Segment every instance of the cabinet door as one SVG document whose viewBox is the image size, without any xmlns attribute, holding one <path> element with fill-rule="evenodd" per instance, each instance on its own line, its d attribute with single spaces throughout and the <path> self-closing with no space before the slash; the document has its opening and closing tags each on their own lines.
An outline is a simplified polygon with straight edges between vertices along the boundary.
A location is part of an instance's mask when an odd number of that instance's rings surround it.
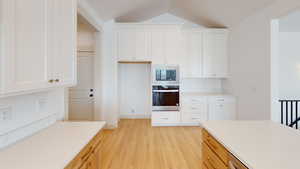
<svg viewBox="0 0 300 169">
<path fill-rule="evenodd" d="M 117 32 L 117 44 L 118 60 L 121 61 L 150 61 L 148 49 L 148 35 L 147 31 L 142 28 L 136 27 L 128 27 L 124 28 L 120 28 Z"/>
<path fill-rule="evenodd" d="M 167 30 L 165 33 L 165 50 L 166 64 L 174 65 L 178 65 L 181 63 L 182 59 L 182 40 L 180 31 L 176 28 L 171 28 L 171 30 Z"/>
<path fill-rule="evenodd" d="M 36 89 L 47 87 L 49 86 L 48 79 L 49 73 L 48 66 L 48 58 L 49 54 L 48 45 L 48 37 L 51 35 L 47 33 L 49 25 L 49 17 L 50 17 L 48 8 L 54 2 L 47 0 L 2 0 L 1 9 L 2 16 L 1 20 L 2 24 L 1 37 L 3 43 L 1 48 L 3 48 L 2 55 L 3 59 L 1 63 L 1 68 L 3 65 L 3 87 L 4 93 L 16 92 L 20 91 Z"/>
<path fill-rule="evenodd" d="M 234 101 L 227 101 L 221 98 L 222 99 L 217 99 L 209 104 L 209 120 L 235 120 L 236 118 L 236 106 Z"/>
<path fill-rule="evenodd" d="M 183 77 L 188 77 L 197 78 L 202 77 L 202 38 L 202 32 L 198 31 L 185 31 L 184 34 L 184 55 L 182 55 L 186 58 L 184 59 L 181 71 Z"/>
<path fill-rule="evenodd" d="M 120 29 L 122 30 L 118 30 L 117 35 L 117 44 L 118 60 L 121 61 L 128 61 L 132 60 L 135 56 L 135 36 L 135 32 L 131 30 L 125 29 Z"/>
<path fill-rule="evenodd" d="M 150 55 L 152 59 L 152 64 L 164 64 L 166 62 L 165 59 L 165 36 L 164 31 L 158 30 L 152 30 L 150 34 Z"/>
<path fill-rule="evenodd" d="M 135 37 L 135 56 L 134 60 L 141 61 L 151 61 L 151 58 L 149 56 L 149 35 L 150 33 L 146 31 L 146 30 L 142 28 L 139 28 L 136 30 Z"/>
<path fill-rule="evenodd" d="M 76 43 L 77 41 L 77 4 L 76 0 L 54 0 L 54 9 L 52 10 L 53 18 L 53 22 L 52 29 L 55 34 L 52 39 L 52 47 L 48 50 L 53 50 L 53 55 L 51 55 L 50 66 L 52 74 L 51 78 L 56 81 L 55 84 L 58 85 L 72 85 L 76 84 L 77 70 L 76 71 L 77 59 Z"/>
<path fill-rule="evenodd" d="M 228 75 L 228 65 L 227 44 L 227 40 L 228 34 L 227 36 L 227 31 L 210 31 L 204 33 L 203 42 L 203 75 L 206 77 L 227 77 Z"/>
</svg>

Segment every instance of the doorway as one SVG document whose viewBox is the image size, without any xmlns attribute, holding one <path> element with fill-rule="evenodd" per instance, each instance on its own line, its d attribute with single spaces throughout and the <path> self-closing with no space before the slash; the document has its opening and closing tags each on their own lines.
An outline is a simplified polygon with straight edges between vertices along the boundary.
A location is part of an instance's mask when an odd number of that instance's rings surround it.
<svg viewBox="0 0 300 169">
<path fill-rule="evenodd" d="M 300 25 L 299 21 L 300 17 L 300 11 L 296 11 L 289 14 L 278 19 L 272 20 L 271 25 L 271 102 L 271 108 L 272 112 L 271 116 L 273 121 L 279 122 L 283 124 L 290 125 L 296 121 L 300 116 L 300 109 L 298 111 L 298 107 L 300 108 L 300 50 L 299 46 L 300 42 Z M 297 127 L 300 122 L 296 123 Z"/>
<path fill-rule="evenodd" d="M 79 14 L 78 15 L 77 38 L 77 85 L 69 89 L 69 120 L 82 121 L 82 120 L 86 121 L 90 121 L 94 120 L 94 77 L 94 61 L 96 46 L 95 33 L 98 31 L 91 25 Z"/>
</svg>

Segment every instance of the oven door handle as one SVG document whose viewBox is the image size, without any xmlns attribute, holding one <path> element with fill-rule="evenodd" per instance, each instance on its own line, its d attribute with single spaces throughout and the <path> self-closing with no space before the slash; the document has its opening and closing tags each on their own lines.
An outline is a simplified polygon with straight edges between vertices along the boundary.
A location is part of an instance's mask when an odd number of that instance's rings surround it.
<svg viewBox="0 0 300 169">
<path fill-rule="evenodd" d="M 175 92 L 179 92 L 179 90 L 153 90 L 153 92 L 160 93 L 168 93 Z"/>
</svg>

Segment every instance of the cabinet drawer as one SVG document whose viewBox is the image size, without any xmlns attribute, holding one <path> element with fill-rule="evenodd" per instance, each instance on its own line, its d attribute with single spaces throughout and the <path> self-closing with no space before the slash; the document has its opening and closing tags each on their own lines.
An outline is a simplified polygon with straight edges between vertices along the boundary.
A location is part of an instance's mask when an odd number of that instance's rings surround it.
<svg viewBox="0 0 300 169">
<path fill-rule="evenodd" d="M 205 142 L 202 143 L 203 151 L 203 162 L 205 166 L 206 164 L 207 168 L 212 169 L 227 169 L 227 167 L 220 159 L 208 146 Z"/>
<path fill-rule="evenodd" d="M 174 123 L 179 122 L 179 114 L 181 113 L 177 112 L 152 112 L 152 123 Z"/>
<path fill-rule="evenodd" d="M 212 151 L 216 153 L 221 160 L 227 165 L 228 163 L 228 153 L 226 149 L 216 140 L 205 130 L 202 130 L 203 138 L 204 143 L 211 148 Z"/>
<path fill-rule="evenodd" d="M 181 101 L 184 103 L 198 104 L 199 103 L 205 103 L 207 102 L 207 98 L 206 97 L 198 96 L 199 97 L 192 96 L 194 97 L 190 96 L 183 96 Z"/>
<path fill-rule="evenodd" d="M 202 103 L 197 104 L 183 103 L 182 102 L 181 110 L 194 111 L 206 111 L 207 107 L 207 105 Z"/>
</svg>

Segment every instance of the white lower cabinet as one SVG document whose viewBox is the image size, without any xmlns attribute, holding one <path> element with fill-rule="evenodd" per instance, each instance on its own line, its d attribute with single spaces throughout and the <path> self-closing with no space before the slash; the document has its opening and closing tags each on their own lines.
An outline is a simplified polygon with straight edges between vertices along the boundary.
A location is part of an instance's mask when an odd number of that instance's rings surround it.
<svg viewBox="0 0 300 169">
<path fill-rule="evenodd" d="M 221 96 L 186 95 L 182 95 L 181 98 L 181 106 L 180 111 L 158 111 L 152 112 L 152 126 L 199 126 L 203 122 L 209 120 L 236 120 L 236 100 L 234 96 L 220 95 Z"/>
<path fill-rule="evenodd" d="M 165 126 L 178 124 L 180 121 L 180 112 L 178 111 L 153 111 L 152 114 L 151 118 L 152 126 Z"/>
<path fill-rule="evenodd" d="M 196 124 L 196 125 L 202 122 L 207 120 L 208 116 L 207 105 L 207 101 L 206 97 L 196 96 L 184 96 L 181 100 L 181 122 L 185 124 Z"/>
<path fill-rule="evenodd" d="M 211 97 L 208 99 L 209 109 L 209 120 L 234 120 L 237 118 L 236 115 L 236 102 L 234 97 L 230 96 L 221 96 L 219 97 Z"/>
</svg>

